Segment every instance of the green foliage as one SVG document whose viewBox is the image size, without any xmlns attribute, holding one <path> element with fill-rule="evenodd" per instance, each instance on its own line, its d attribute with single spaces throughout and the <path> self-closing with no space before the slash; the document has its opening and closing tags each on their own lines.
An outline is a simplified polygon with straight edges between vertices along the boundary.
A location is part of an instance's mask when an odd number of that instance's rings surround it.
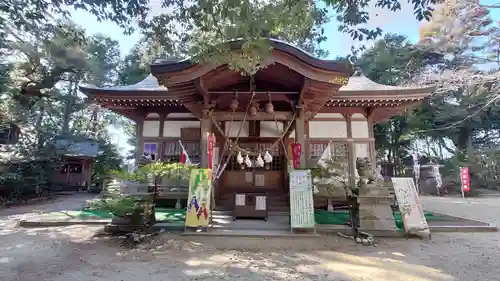
<svg viewBox="0 0 500 281">
<path fill-rule="evenodd" d="M 38 19 L 43 23 L 35 25 L 28 21 L 23 28 L 2 30 L 9 34 L 0 50 L 4 55 L 0 61 L 2 82 L 0 88 L 0 122 L 13 121 L 21 128 L 21 138 L 18 144 L 7 149 L 20 155 L 21 163 L 8 163 L 10 167 L 3 183 L 12 188 L 5 196 L 20 194 L 24 196 L 34 196 L 36 187 L 48 190 L 56 188 L 57 184 L 53 177 L 54 172 L 59 172 L 61 161 L 51 153 L 49 143 L 54 137 L 63 133 L 94 138 L 99 142 L 100 147 L 98 156 L 93 166 L 92 179 L 96 181 L 103 180 L 110 169 L 117 169 L 122 162 L 116 148 L 109 141 L 108 125 L 119 123 L 122 118 L 112 113 L 102 110 L 97 105 L 90 105 L 77 92 L 79 83 L 93 83 L 97 85 L 113 85 L 117 75 L 115 71 L 120 58 L 118 42 L 100 35 L 86 37 L 83 29 L 66 20 L 48 22 L 43 19 Z M 54 165 L 40 165 L 46 161 Z"/>
<path fill-rule="evenodd" d="M 51 16 L 68 17 L 68 6 L 76 10 L 85 10 L 96 16 L 100 20 L 111 20 L 123 28 L 126 33 L 131 33 L 134 26 L 138 26 L 145 35 L 147 41 L 155 41 L 171 55 L 184 54 L 201 54 L 201 61 L 211 58 L 229 63 L 235 69 L 244 73 L 253 73 L 260 63 L 266 58 L 261 55 L 269 48 L 269 44 L 262 42 L 265 37 L 279 38 L 297 45 L 318 56 L 326 56 L 327 52 L 317 46 L 326 40 L 323 26 L 333 18 L 329 13 L 333 11 L 338 15 L 336 19 L 340 22 L 339 30 L 347 33 L 356 40 L 373 39 L 381 34 L 381 29 L 370 30 L 363 26 L 370 18 L 368 1 L 355 2 L 343 0 L 325 0 L 317 2 L 304 0 L 286 1 L 282 0 L 267 2 L 251 0 L 219 0 L 215 1 L 197 0 L 191 2 L 164 0 L 157 2 L 145 0 L 122 1 L 86 0 L 82 1 L 70 0 L 36 1 L 5 0 L 0 6 L 2 12 L 0 37 L 5 38 L 11 31 L 8 27 L 26 31 L 35 30 L 42 25 L 51 28 L 55 27 Z M 411 0 L 417 20 L 429 19 L 432 11 L 431 6 L 438 2 L 434 0 Z M 214 51 L 211 46 L 241 37 L 248 44 L 240 55 L 222 49 Z M 375 5 L 396 12 L 401 9 L 400 1 L 377 0 Z M 169 10 L 151 18 L 147 16 L 152 12 L 156 12 L 160 7 Z M 79 33 L 77 40 L 85 38 L 84 33 Z"/>
<path fill-rule="evenodd" d="M 37 159 L 10 164 L 7 169 L 0 174 L 0 186 L 2 187 L 0 191 L 0 196 L 14 200 L 18 200 L 27 199 L 31 197 L 47 195 L 50 192 L 57 191 L 59 187 L 52 181 L 54 170 L 58 170 L 61 164 L 58 158 L 54 157 L 49 159 Z"/>
<path fill-rule="evenodd" d="M 119 154 L 115 146 L 107 141 L 100 139 L 98 142 L 99 147 L 99 151 L 98 156 L 94 159 L 92 169 L 92 174 L 91 179 L 93 183 L 103 182 L 109 179 L 109 175 L 111 171 L 117 170 L 122 166 L 123 162 L 122 158 Z"/>
<path fill-rule="evenodd" d="M 123 194 L 120 191 L 120 187 L 118 183 L 111 183 L 106 189 L 105 194 L 102 198 L 90 201 L 87 208 L 94 210 L 108 211 L 114 215 L 121 217 L 125 217 L 134 215 L 138 211 L 144 210 L 144 204 L 132 196 Z"/>
<path fill-rule="evenodd" d="M 197 165 L 184 164 L 178 163 L 168 163 L 154 162 L 145 165 L 139 168 L 132 172 L 127 171 L 123 170 L 117 170 L 111 171 L 110 176 L 120 180 L 124 180 L 142 183 L 148 183 L 150 176 L 158 178 L 167 178 L 176 182 L 183 182 L 188 180 L 190 176 L 191 170 L 197 167 Z"/>
<path fill-rule="evenodd" d="M 376 82 L 385 85 L 398 85 L 406 81 L 426 67 L 435 63 L 431 52 L 420 49 L 409 43 L 406 37 L 394 34 L 387 34 L 384 39 L 378 41 L 359 58 L 356 63 L 367 77 Z M 385 159 L 391 163 L 396 163 L 400 164 L 402 159 L 410 157 L 408 151 L 411 146 L 411 140 L 409 134 L 413 131 L 409 123 L 409 114 L 405 112 L 398 116 L 396 116 L 384 122 L 379 123 L 374 126 L 374 133 L 378 159 Z"/>
<path fill-rule="evenodd" d="M 488 12 L 474 2 L 466 1 L 450 1 L 437 7 L 432 20 L 421 29 L 421 42 L 415 45 L 409 44 L 404 36 L 388 35 L 364 53 L 356 63 L 370 79 L 385 85 L 426 84 L 436 84 L 438 89 L 433 96 L 416 107 L 375 126 L 377 157 L 381 160 L 396 164 L 396 175 L 405 175 L 413 163 L 409 154 L 417 148 L 419 153 L 436 158 L 447 167 L 442 170 L 445 186 L 456 186 L 459 166 L 466 166 L 470 168 L 472 185 L 487 187 L 496 186 L 496 166 L 494 148 L 498 142 L 500 113 L 496 104 L 491 101 L 499 96 L 499 69 L 497 64 L 491 71 L 481 71 L 478 66 L 486 61 L 484 53 L 495 45 L 500 46 L 495 40 L 498 29 L 491 20 Z"/>
<path fill-rule="evenodd" d="M 357 187 L 349 187 L 349 175 L 347 171 L 346 163 L 339 163 L 336 157 L 332 156 L 331 158 L 325 160 L 323 164 L 317 164 L 319 165 L 311 170 L 313 186 L 317 192 L 316 195 L 323 196 L 342 196 L 351 195 Z"/>
<path fill-rule="evenodd" d="M 117 182 L 112 182 L 106 189 L 103 198 L 90 202 L 90 209 L 106 210 L 117 216 L 131 216 L 138 210 L 144 209 L 144 204 L 137 201 L 133 194 L 129 195 L 120 193 L 120 184 L 126 184 L 129 182 L 144 184 L 148 184 L 152 178 L 167 178 L 178 183 L 184 182 L 189 180 L 191 169 L 198 167 L 195 165 L 158 163 L 154 162 L 143 166 L 132 172 L 121 170 L 115 170 L 110 173 L 110 177 L 114 178 Z"/>
</svg>

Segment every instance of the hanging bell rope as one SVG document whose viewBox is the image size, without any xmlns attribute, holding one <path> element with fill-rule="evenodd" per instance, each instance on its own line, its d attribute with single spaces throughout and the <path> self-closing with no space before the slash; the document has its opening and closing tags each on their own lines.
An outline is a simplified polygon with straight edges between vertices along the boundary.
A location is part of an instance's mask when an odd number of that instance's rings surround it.
<svg viewBox="0 0 500 281">
<path fill-rule="evenodd" d="M 288 129 L 283 131 L 283 136 L 279 139 L 281 143 L 285 156 L 287 165 L 289 165 L 290 161 L 288 154 L 288 152 L 283 140 L 284 136 L 288 131 Z M 277 122 L 275 111 L 274 110 L 272 111 L 276 127 L 278 133 L 279 131 L 278 120 Z M 269 101 L 269 105 L 270 103 L 272 106 L 272 101 L 270 93 L 271 92 L 267 92 Z M 294 119 L 287 125 L 289 125 L 288 128 L 290 128 L 290 127 L 294 120 L 295 122 L 295 116 L 297 115 L 294 115 Z"/>
<path fill-rule="evenodd" d="M 209 112 L 209 116 L 221 135 L 225 140 L 225 141 L 229 143 L 229 148 L 232 148 L 231 149 L 227 158 L 225 162 L 219 171 L 219 173 L 216 173 L 216 179 L 218 179 L 221 175 L 231 158 L 230 156 L 237 146 L 235 146 L 233 142 L 228 138 L 227 137 L 216 120 L 215 121 L 213 117 L 212 112 Z M 255 92 L 253 91 L 248 104 L 246 108 L 244 117 L 239 129 L 237 135 L 235 142 L 236 143 L 238 143 L 242 129 L 242 128 L 246 121 L 248 114 L 248 110 L 250 106 L 251 105 L 255 95 Z M 233 122 L 235 113 L 235 110 L 233 110 L 232 122 Z"/>
<path fill-rule="evenodd" d="M 225 139 L 221 157 L 220 158 L 217 165 L 217 169 L 216 173 L 215 180 L 217 180 L 222 172 L 222 171 L 227 163 L 223 166 L 221 166 L 226 152 L 229 148 L 229 142 Z M 228 127 L 228 131 L 230 132 L 234 119 L 235 113 L 238 107 L 238 91 L 235 91 L 235 96 L 232 102 L 231 103 L 232 114 L 230 122 Z M 210 119 L 212 119 L 212 123 L 215 123 L 217 126 L 217 122 L 214 122 L 213 118 Z"/>
<path fill-rule="evenodd" d="M 225 140 L 225 141 L 229 142 L 231 149 L 232 147 L 235 151 L 240 152 L 245 155 L 256 156 L 261 152 L 253 152 L 239 147 L 237 143 L 238 139 L 235 140 L 237 141 L 233 141 L 227 136 L 226 136 L 224 132 L 220 126 L 216 121 L 212 115 L 210 115 L 210 117 L 217 130 L 218 130 L 221 135 Z M 295 120 L 296 116 L 294 115 L 291 122 L 289 122 L 286 128 L 275 142 L 269 147 L 265 150 L 271 150 L 275 148 L 281 142 L 284 147 L 283 139 Z M 275 117 L 275 122 L 277 122 L 276 118 Z M 243 123 L 245 122 L 244 120 Z"/>
</svg>

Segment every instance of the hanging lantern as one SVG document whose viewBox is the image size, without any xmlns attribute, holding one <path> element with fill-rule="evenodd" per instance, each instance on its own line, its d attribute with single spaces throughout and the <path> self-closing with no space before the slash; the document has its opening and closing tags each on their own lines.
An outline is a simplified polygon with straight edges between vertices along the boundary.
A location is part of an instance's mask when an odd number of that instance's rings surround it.
<svg viewBox="0 0 500 281">
<path fill-rule="evenodd" d="M 255 117 L 257 114 L 257 108 L 253 105 L 249 108 L 249 112 L 248 113 L 250 117 Z"/>
<path fill-rule="evenodd" d="M 230 109 L 234 111 L 239 107 L 239 103 L 237 99 L 233 99 L 230 104 Z"/>
<path fill-rule="evenodd" d="M 301 150 L 302 148 L 300 143 L 295 142 L 293 146 L 293 164 L 294 168 L 299 168 L 300 166 L 300 157 L 302 152 Z"/>
<path fill-rule="evenodd" d="M 272 103 L 273 102 L 268 102 L 267 104 L 266 102 L 265 108 L 265 112 L 268 114 L 273 114 L 274 112 L 274 107 Z"/>
</svg>

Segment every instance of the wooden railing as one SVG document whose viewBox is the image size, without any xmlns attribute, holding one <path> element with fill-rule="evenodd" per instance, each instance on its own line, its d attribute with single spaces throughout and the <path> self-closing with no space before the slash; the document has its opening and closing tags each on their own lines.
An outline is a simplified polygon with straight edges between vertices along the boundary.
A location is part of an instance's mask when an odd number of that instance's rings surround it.
<svg viewBox="0 0 500 281">
<path fill-rule="evenodd" d="M 166 179 L 157 179 L 156 183 L 157 187 L 157 199 L 188 199 L 189 185 L 188 181 L 182 182 L 184 181 L 170 181 Z"/>
</svg>

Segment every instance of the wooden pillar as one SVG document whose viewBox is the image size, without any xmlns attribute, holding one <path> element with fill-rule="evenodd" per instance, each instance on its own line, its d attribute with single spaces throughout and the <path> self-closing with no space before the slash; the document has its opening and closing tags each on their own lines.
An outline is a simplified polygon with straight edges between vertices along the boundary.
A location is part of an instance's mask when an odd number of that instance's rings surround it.
<svg viewBox="0 0 500 281">
<path fill-rule="evenodd" d="M 370 163 L 376 167 L 376 150 L 375 145 L 374 130 L 373 113 L 373 109 L 369 108 L 366 115 L 368 127 L 368 132 L 370 140 L 369 145 L 369 153 Z"/>
<path fill-rule="evenodd" d="M 208 168 L 208 151 L 207 147 L 208 139 L 208 133 L 212 133 L 212 123 L 210 118 L 208 115 L 208 110 L 203 110 L 203 116 L 201 120 L 201 132 L 200 151 L 201 155 L 200 160 L 200 168 Z"/>
<path fill-rule="evenodd" d="M 374 128 L 374 124 L 372 120 L 368 118 L 369 136 L 370 140 L 369 145 L 369 150 L 370 164 L 371 162 L 374 166 L 375 168 L 376 164 L 376 149 L 375 145 Z"/>
<path fill-rule="evenodd" d="M 165 149 L 164 136 L 164 125 L 167 114 L 163 113 L 160 114 L 159 129 L 159 134 L 160 140 L 158 144 L 159 145 L 158 150 L 158 158 L 162 163 L 164 160 Z"/>
<path fill-rule="evenodd" d="M 356 182 L 356 170 L 355 172 L 356 166 L 355 167 L 356 159 L 356 154 L 354 140 L 352 136 L 352 114 L 347 114 L 345 116 L 347 128 L 347 137 L 348 143 L 347 141 L 348 153 L 348 161 L 349 185 L 351 188 L 355 186 Z"/>
<path fill-rule="evenodd" d="M 141 117 L 136 120 L 136 134 L 137 142 L 135 163 L 137 167 L 143 153 L 144 141 L 143 135 L 144 121 L 144 117 Z"/>
<path fill-rule="evenodd" d="M 303 112 L 300 112 L 299 116 L 296 118 L 295 127 L 295 138 L 296 142 L 300 144 L 302 147 L 302 152 L 300 156 L 300 168 L 306 168 L 306 164 L 305 141 L 305 120 Z"/>
</svg>

